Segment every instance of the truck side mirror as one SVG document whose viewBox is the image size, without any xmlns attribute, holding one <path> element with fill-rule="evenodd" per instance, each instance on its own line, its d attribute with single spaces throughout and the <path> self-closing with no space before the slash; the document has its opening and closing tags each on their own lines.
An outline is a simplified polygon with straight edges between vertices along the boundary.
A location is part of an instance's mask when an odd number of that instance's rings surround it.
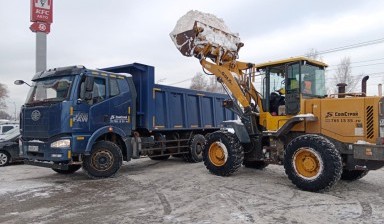
<svg viewBox="0 0 384 224">
<path fill-rule="evenodd" d="M 88 92 L 92 92 L 93 90 L 94 81 L 94 77 L 90 76 L 87 76 L 85 80 L 85 91 Z"/>
</svg>

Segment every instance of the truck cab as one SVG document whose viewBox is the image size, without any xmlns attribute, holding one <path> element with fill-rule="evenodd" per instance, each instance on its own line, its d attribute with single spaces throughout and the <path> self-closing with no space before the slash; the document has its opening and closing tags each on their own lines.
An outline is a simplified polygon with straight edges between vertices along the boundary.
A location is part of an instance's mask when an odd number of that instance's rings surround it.
<svg viewBox="0 0 384 224">
<path fill-rule="evenodd" d="M 21 111 L 20 130 L 22 136 L 20 140 L 22 153 L 27 163 L 45 165 L 57 169 L 64 169 L 82 162 L 81 154 L 90 154 L 92 143 L 102 136 L 108 139 L 108 133 L 116 133 L 122 139 L 130 135 L 134 124 L 129 112 L 135 99 L 136 94 L 131 75 L 124 75 L 88 69 L 82 66 L 72 66 L 44 71 L 36 74 L 32 79 L 33 83 Z M 124 150 L 126 144 L 120 142 Z M 124 156 L 128 156 L 125 151 Z"/>
</svg>

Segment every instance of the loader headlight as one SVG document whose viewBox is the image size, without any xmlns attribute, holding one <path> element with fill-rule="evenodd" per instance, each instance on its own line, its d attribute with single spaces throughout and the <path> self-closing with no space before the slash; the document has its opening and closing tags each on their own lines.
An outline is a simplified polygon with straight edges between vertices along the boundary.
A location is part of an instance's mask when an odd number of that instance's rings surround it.
<svg viewBox="0 0 384 224">
<path fill-rule="evenodd" d="M 51 146 L 50 144 L 51 148 L 69 148 L 70 146 L 70 139 L 62 139 L 64 140 L 59 140 L 52 143 L 51 142 Z"/>
</svg>

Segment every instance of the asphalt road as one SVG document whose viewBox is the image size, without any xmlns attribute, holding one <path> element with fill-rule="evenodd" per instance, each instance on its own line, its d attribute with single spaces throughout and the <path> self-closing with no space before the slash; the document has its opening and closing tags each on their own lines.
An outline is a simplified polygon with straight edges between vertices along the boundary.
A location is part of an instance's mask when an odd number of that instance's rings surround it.
<svg viewBox="0 0 384 224">
<path fill-rule="evenodd" d="M 90 180 L 81 170 L 71 175 L 58 174 L 49 169 L 24 165 L 12 165 L 0 168 L 0 223 L 194 223 L 384 223 L 384 169 L 373 171 L 362 179 L 354 182 L 340 181 L 334 188 L 324 193 L 312 193 L 299 190 L 287 179 L 282 166 L 271 165 L 262 171 L 244 168 L 230 177 L 221 177 L 210 174 L 202 163 L 194 164 L 186 163 L 176 157 L 164 162 L 142 159 L 124 164 L 116 177 L 99 180 Z"/>
</svg>

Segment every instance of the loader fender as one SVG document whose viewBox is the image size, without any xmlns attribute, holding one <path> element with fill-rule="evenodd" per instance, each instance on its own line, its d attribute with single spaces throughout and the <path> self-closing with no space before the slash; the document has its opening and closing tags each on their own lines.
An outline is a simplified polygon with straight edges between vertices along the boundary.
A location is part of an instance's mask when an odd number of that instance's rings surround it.
<svg viewBox="0 0 384 224">
<path fill-rule="evenodd" d="M 244 124 L 239 121 L 235 120 L 230 120 L 228 121 L 223 121 L 222 123 L 228 128 L 233 128 L 235 133 L 235 134 L 241 143 L 251 143 L 250 138 L 245 126 L 244 125 Z"/>
</svg>

